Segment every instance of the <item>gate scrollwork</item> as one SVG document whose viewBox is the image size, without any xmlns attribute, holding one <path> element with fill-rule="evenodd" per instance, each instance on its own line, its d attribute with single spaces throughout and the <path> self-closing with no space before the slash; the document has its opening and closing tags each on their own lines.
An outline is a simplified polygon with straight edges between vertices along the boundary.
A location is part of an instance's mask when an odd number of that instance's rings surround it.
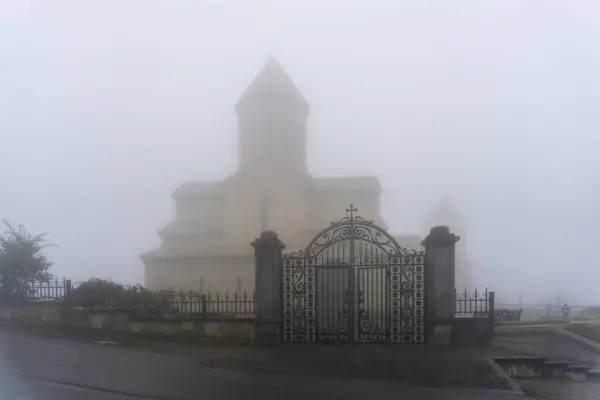
<svg viewBox="0 0 600 400">
<path fill-rule="evenodd" d="M 303 250 L 282 255 L 283 281 L 283 323 L 284 341 L 295 342 L 336 341 L 425 342 L 424 321 L 425 300 L 424 291 L 425 255 L 423 251 L 405 249 L 386 231 L 372 222 L 353 214 L 358 210 L 351 205 L 346 211 L 350 214 L 340 219 L 318 233 Z"/>
</svg>

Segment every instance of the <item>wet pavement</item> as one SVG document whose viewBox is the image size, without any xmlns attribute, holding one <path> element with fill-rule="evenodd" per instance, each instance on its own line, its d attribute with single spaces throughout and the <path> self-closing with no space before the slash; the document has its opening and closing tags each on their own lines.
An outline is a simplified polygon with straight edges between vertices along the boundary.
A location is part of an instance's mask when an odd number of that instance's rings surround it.
<svg viewBox="0 0 600 400">
<path fill-rule="evenodd" d="M 516 355 L 545 357 L 553 361 L 568 361 L 573 365 L 579 365 L 596 366 L 600 365 L 600 352 L 586 345 L 572 339 L 550 331 L 548 332 L 523 331 L 496 335 L 493 342 L 492 351 L 495 355 L 503 356 Z M 600 382 L 589 381 L 581 382 L 574 382 L 567 379 L 558 380 L 532 379 L 530 380 L 519 380 L 518 382 L 527 395 L 527 399 L 546 400 L 600 400 Z"/>
<path fill-rule="evenodd" d="M 600 399 L 600 383 L 596 382 L 574 382 L 566 380 L 558 380 L 554 381 L 542 380 L 521 380 L 519 383 L 527 395 L 527 400 L 596 400 Z"/>
<path fill-rule="evenodd" d="M 554 361 L 568 361 L 573 365 L 579 365 L 596 366 L 600 365 L 600 352 L 595 350 L 584 344 L 578 342 L 572 339 L 553 332 L 517 332 L 508 334 L 497 334 L 493 341 L 492 348 L 492 354 L 499 356 L 518 355 L 544 357 Z"/>
<path fill-rule="evenodd" d="M 356 379 L 328 376 L 308 376 L 292 374 L 269 374 L 240 369 L 218 368 L 209 362 L 212 350 L 208 348 L 204 357 L 199 350 L 186 354 L 181 352 L 155 351 L 123 347 L 117 345 L 85 343 L 44 337 L 36 337 L 26 334 L 0 330 L 0 400 L 13 399 L 33 400 L 66 399 L 157 399 L 166 400 L 199 399 L 223 400 L 244 399 L 299 399 L 397 399 L 401 398 L 431 400 L 454 399 L 507 399 L 520 397 L 505 392 L 450 388 L 440 389 L 405 385 L 397 382 L 373 379 Z"/>
</svg>

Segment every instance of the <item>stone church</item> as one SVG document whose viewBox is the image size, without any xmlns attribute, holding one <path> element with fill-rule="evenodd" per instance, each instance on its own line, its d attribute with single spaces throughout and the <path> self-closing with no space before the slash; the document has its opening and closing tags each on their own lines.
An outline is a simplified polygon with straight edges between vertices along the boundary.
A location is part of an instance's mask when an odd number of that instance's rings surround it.
<svg viewBox="0 0 600 400">
<path fill-rule="evenodd" d="M 290 250 L 302 249 L 321 230 L 344 215 L 345 208 L 352 202 L 359 210 L 359 215 L 387 229 L 380 213 L 381 186 L 377 177 L 370 176 L 330 178 L 313 177 L 307 169 L 307 119 L 309 115 L 309 105 L 282 67 L 275 59 L 270 59 L 240 99 L 236 107 L 238 122 L 238 170 L 222 181 L 187 182 L 172 194 L 176 204 L 176 218 L 159 232 L 161 240 L 160 247 L 141 256 L 145 269 L 145 285 L 150 289 L 180 289 L 217 292 L 251 291 L 254 287 L 254 249 L 249 244 L 265 230 L 274 230 Z M 403 248 L 420 248 L 421 237 L 415 235 L 396 237 Z"/>
</svg>

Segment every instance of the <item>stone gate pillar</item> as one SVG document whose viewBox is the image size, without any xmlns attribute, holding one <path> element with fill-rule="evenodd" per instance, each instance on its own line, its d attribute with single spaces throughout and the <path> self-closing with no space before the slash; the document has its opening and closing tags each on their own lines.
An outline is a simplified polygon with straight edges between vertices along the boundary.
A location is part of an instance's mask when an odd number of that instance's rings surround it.
<svg viewBox="0 0 600 400">
<path fill-rule="evenodd" d="M 282 300 L 282 271 L 281 262 L 282 250 L 286 247 L 279 239 L 276 233 L 272 231 L 265 231 L 255 240 L 251 244 L 255 250 L 255 311 L 257 323 L 255 329 L 256 340 L 260 342 L 271 342 L 278 341 L 281 336 Z"/>
<path fill-rule="evenodd" d="M 455 280 L 455 244 L 459 241 L 459 237 L 450 232 L 449 228 L 445 226 L 436 226 L 431 229 L 429 234 L 422 242 L 426 250 L 426 315 L 428 339 L 430 343 L 451 343 L 452 326 L 455 315 L 456 303 Z"/>
</svg>

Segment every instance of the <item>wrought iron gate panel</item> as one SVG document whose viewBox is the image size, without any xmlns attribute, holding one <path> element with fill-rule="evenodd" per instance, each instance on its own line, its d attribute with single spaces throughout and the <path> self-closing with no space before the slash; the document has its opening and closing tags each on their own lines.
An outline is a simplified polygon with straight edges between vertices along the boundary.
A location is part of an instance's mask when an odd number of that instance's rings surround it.
<svg viewBox="0 0 600 400">
<path fill-rule="evenodd" d="M 360 267 L 356 268 L 357 282 L 356 293 L 358 293 L 357 300 L 357 319 L 355 328 L 356 332 L 355 337 L 357 341 L 366 342 L 385 342 L 389 341 L 389 316 L 388 309 L 389 305 L 388 280 L 388 266 L 372 266 L 370 267 Z"/>
<path fill-rule="evenodd" d="M 315 328 L 316 318 L 315 308 L 316 304 L 315 259 L 294 258 L 296 259 L 286 258 L 283 262 L 283 321 L 284 341 L 293 342 L 315 342 Z"/>
<path fill-rule="evenodd" d="M 351 296 L 350 283 L 351 285 L 350 268 L 347 266 L 321 266 L 317 268 L 317 306 L 316 310 L 317 314 L 317 340 L 323 342 L 349 341 L 350 337 Z"/>
<path fill-rule="evenodd" d="M 414 254 L 397 257 L 392 257 L 390 269 L 390 288 L 391 342 L 416 343 L 425 343 L 425 294 L 424 287 L 425 259 L 424 254 Z"/>
<path fill-rule="evenodd" d="M 354 215 L 356 209 L 351 206 L 346 211 L 350 214 L 318 233 L 304 250 L 283 255 L 283 322 L 284 342 L 318 342 L 341 341 L 425 343 L 425 254 L 421 251 L 402 249 L 393 237 L 384 230 L 371 222 Z"/>
</svg>

